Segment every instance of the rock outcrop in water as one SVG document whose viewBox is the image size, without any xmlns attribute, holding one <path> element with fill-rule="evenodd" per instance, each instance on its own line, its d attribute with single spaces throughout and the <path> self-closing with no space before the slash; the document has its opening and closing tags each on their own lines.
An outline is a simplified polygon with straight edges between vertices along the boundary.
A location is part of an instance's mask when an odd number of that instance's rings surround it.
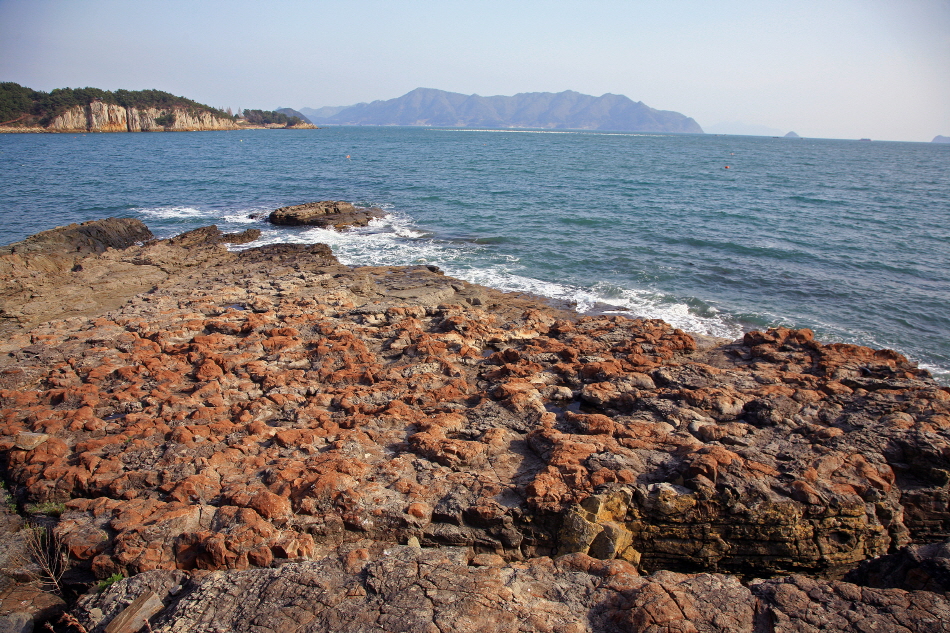
<svg viewBox="0 0 950 633">
<path fill-rule="evenodd" d="M 6 324 L 0 359 L 0 430 L 5 476 L 20 503 L 63 503 L 54 532 L 69 547 L 74 586 L 118 573 L 131 577 L 80 599 L 71 611 L 88 630 L 100 631 L 116 617 L 156 631 L 270 630 L 409 631 L 947 631 L 950 606 L 943 591 L 950 523 L 950 392 L 896 352 L 817 342 L 806 329 L 753 332 L 734 342 L 692 336 L 659 321 L 610 316 L 582 317 L 525 296 L 512 296 L 443 276 L 435 267 L 355 268 L 340 265 L 323 245 L 275 245 L 230 253 L 208 228 L 201 233 L 88 253 L 71 264 L 116 281 L 84 316 Z M 58 268 L 33 296 L 21 295 L 27 307 L 75 283 Z M 49 241 L 58 256 L 66 238 Z"/>
<path fill-rule="evenodd" d="M 383 217 L 384 213 L 381 209 L 357 207 L 351 203 L 343 201 L 321 201 L 279 208 L 269 214 L 268 221 L 273 224 L 287 226 L 314 226 L 339 230 L 355 226 L 367 226 L 371 220 Z"/>
</svg>

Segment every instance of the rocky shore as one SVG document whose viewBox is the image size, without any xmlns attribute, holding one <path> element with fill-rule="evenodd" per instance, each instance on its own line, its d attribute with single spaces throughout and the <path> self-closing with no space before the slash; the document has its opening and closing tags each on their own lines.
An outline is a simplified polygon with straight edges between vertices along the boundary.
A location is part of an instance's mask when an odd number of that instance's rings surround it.
<svg viewBox="0 0 950 633">
<path fill-rule="evenodd" d="M 229 252 L 225 243 L 252 240 L 252 235 L 223 236 L 213 227 L 158 241 L 141 222 L 114 219 L 57 229 L 0 250 L 0 446 L 8 494 L 0 602 L 0 630 L 21 631 L 51 617 L 60 631 L 329 631 L 631 631 L 660 632 L 949 631 L 950 622 L 950 391 L 895 351 L 817 342 L 808 330 L 753 331 L 737 342 L 694 336 L 654 320 L 576 315 L 531 297 L 509 295 L 444 276 L 436 267 L 356 268 L 340 265 L 325 245 L 277 245 Z M 68 566 L 56 589 L 28 552 L 24 520 L 40 526 L 68 552 Z"/>
<path fill-rule="evenodd" d="M 78 105 L 69 108 L 54 117 L 45 125 L 40 125 L 36 117 L 24 117 L 20 120 L 9 121 L 0 126 L 0 133 L 73 133 L 192 131 L 212 131 L 258 129 L 319 129 L 314 124 L 302 123 L 289 127 L 284 125 L 252 125 L 242 121 L 220 116 L 209 110 L 202 111 L 183 107 L 151 107 L 135 108 L 97 101 L 84 106 Z"/>
</svg>

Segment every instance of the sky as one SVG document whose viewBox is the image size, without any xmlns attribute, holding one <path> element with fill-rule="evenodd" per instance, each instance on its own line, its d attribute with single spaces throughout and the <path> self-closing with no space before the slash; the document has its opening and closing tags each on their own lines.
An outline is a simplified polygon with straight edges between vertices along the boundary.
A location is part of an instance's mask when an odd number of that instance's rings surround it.
<svg viewBox="0 0 950 633">
<path fill-rule="evenodd" d="M 0 81 L 12 81 L 37 90 L 90 86 L 105 89 L 159 89 L 217 107 L 266 109 L 335 106 L 398 97 L 420 86 L 483 96 L 570 90 L 592 95 L 621 94 L 652 107 L 684 113 L 712 132 L 734 129 L 794 131 L 804 137 L 929 141 L 937 134 L 950 136 L 950 0 L 485 0 L 309 0 L 226 0 L 0 0 Z"/>
</svg>

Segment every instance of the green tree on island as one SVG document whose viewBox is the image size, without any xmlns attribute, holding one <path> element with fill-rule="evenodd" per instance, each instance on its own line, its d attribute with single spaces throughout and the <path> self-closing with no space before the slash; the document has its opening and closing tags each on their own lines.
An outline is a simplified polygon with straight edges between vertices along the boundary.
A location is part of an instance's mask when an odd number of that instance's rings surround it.
<svg viewBox="0 0 950 633">
<path fill-rule="evenodd" d="M 304 122 L 299 117 L 286 115 L 278 112 L 258 110 L 251 110 L 245 109 L 242 114 L 247 122 L 256 125 L 265 125 L 278 124 L 290 127 Z"/>
<path fill-rule="evenodd" d="M 2 82 L 0 86 L 0 123 L 7 123 L 22 118 L 35 117 L 41 125 L 47 125 L 58 115 L 73 106 L 85 106 L 95 101 L 119 105 L 128 108 L 154 108 L 165 110 L 166 114 L 159 118 L 169 122 L 159 124 L 167 127 L 174 123 L 174 108 L 187 110 L 193 115 L 203 112 L 209 112 L 220 118 L 234 120 L 234 116 L 223 111 L 170 93 L 152 89 L 135 91 L 120 89 L 113 92 L 90 87 L 82 88 L 57 88 L 48 93 L 31 89 L 12 82 Z"/>
</svg>

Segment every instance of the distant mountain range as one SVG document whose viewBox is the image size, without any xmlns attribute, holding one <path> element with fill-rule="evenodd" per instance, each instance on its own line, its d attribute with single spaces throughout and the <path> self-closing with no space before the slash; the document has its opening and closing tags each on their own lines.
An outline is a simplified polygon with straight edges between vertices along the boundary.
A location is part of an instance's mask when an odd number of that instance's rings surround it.
<svg viewBox="0 0 950 633">
<path fill-rule="evenodd" d="M 316 125 L 377 125 L 494 128 L 584 129 L 595 130 L 682 133 L 703 133 L 702 128 L 691 118 L 677 112 L 657 110 L 622 95 L 607 94 L 597 97 L 570 91 L 555 93 L 522 93 L 512 96 L 483 97 L 423 88 L 418 88 L 398 98 L 338 107 L 301 108 L 300 112 Z"/>
</svg>

